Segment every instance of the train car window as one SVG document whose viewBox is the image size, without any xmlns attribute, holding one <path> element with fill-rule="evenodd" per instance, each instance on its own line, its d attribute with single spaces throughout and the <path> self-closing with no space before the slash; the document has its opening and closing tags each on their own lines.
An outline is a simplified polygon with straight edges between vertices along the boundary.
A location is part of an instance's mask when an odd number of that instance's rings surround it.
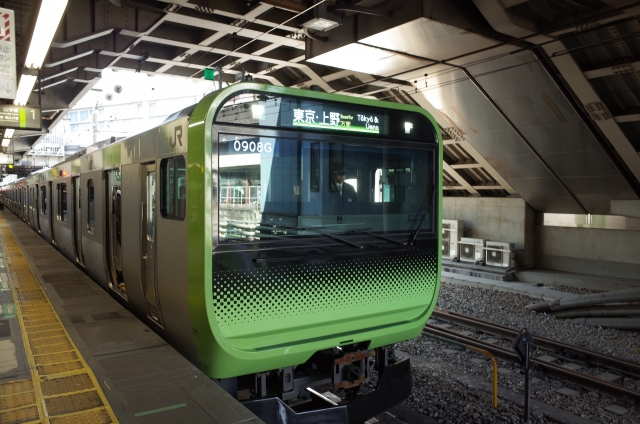
<svg viewBox="0 0 640 424">
<path fill-rule="evenodd" d="M 44 185 L 40 187 L 41 193 L 41 199 L 40 203 L 41 207 L 41 214 L 46 215 L 47 213 L 47 200 L 46 185 L 45 187 Z"/>
<path fill-rule="evenodd" d="M 66 183 L 57 184 L 57 200 L 58 204 L 57 217 L 58 221 L 67 222 L 67 192 Z"/>
<path fill-rule="evenodd" d="M 87 228 L 89 233 L 94 233 L 95 229 L 95 201 L 94 184 L 93 179 L 89 179 L 87 183 L 87 190 L 88 212 L 88 217 Z"/>
<path fill-rule="evenodd" d="M 433 206 L 436 193 L 437 153 L 436 146 L 413 144 L 393 145 L 333 143 L 330 138 L 323 142 L 300 139 L 220 134 L 218 173 L 219 193 L 219 241 L 267 241 L 291 237 L 303 237 L 313 243 L 329 240 L 325 234 L 355 234 L 365 232 L 381 234 L 403 234 L 407 236 L 417 229 L 425 232 L 434 231 L 435 217 Z"/>
<path fill-rule="evenodd" d="M 160 176 L 161 180 L 160 199 L 162 217 L 172 219 L 183 220 L 186 215 L 186 166 L 184 156 L 175 156 L 177 157 L 167 158 L 162 160 L 160 166 L 161 171 Z"/>
</svg>

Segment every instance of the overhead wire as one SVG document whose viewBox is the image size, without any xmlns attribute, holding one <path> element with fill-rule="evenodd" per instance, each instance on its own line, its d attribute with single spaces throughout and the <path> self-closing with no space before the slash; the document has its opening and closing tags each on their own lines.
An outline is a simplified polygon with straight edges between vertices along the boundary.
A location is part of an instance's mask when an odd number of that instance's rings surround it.
<svg viewBox="0 0 640 424">
<path fill-rule="evenodd" d="M 267 10 L 257 16 L 248 24 L 242 27 L 236 32 L 228 35 L 215 45 L 206 50 L 207 51 L 201 50 L 199 56 L 182 66 L 178 66 L 185 63 L 184 61 L 176 63 L 173 67 L 180 68 L 182 69 L 194 64 L 196 60 L 201 58 L 210 53 L 214 50 L 228 41 L 235 36 L 244 29 L 246 29 L 254 23 L 259 19 L 271 11 L 285 0 L 281 0 L 280 2 L 274 5 Z M 171 77 L 175 76 L 177 71 L 168 75 Z M 197 71 L 194 75 L 197 75 Z M 199 71 L 202 72 L 202 70 Z"/>
<path fill-rule="evenodd" d="M 207 68 L 214 66 L 222 60 L 245 47 L 264 36 L 283 26 L 307 12 L 314 9 L 327 0 L 322 0 L 310 7 L 279 24 L 269 30 L 264 32 L 257 37 L 236 48 L 235 45 L 235 39 L 243 30 L 247 29 L 259 19 L 280 5 L 284 0 L 281 1 L 273 5 L 267 10 L 257 16 L 246 25 L 243 26 L 237 31 L 224 37 L 221 41 L 206 50 L 201 50 L 199 55 L 190 59 L 187 63 L 183 62 L 177 62 L 172 66 L 179 69 L 169 74 L 171 77 L 176 76 L 178 71 L 195 64 L 196 60 L 198 60 L 232 39 L 234 40 L 234 44 L 232 50 L 208 65 L 204 67 Z M 186 78 L 193 78 L 205 69 L 201 69 Z"/>
<path fill-rule="evenodd" d="M 312 10 L 322 4 L 326 2 L 326 0 L 321 0 L 316 3 L 303 11 L 298 13 L 292 17 L 272 28 L 255 38 L 250 40 L 246 43 L 230 52 L 224 55 L 220 58 L 208 65 L 207 67 L 211 67 L 218 63 L 225 58 L 258 40 L 262 37 L 269 34 L 284 25 L 304 14 Z M 191 78 L 201 72 L 203 71 L 201 70 L 189 76 Z M 269 11 L 276 7 L 275 4 Z"/>
</svg>

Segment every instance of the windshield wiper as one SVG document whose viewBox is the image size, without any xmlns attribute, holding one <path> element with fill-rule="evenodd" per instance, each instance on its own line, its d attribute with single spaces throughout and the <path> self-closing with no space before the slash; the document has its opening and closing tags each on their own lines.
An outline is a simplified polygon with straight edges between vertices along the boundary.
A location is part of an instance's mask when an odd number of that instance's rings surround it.
<svg viewBox="0 0 640 424">
<path fill-rule="evenodd" d="M 412 245 L 414 244 L 420 230 L 421 226 L 423 223 L 427 214 L 428 213 L 424 213 L 417 227 L 414 231 L 410 236 L 406 244 L 408 245 Z"/>
<path fill-rule="evenodd" d="M 413 245 L 416 240 L 421 227 L 426 217 L 427 213 L 425 212 L 422 217 L 417 227 L 414 231 L 410 236 L 406 244 L 409 245 Z M 431 196 L 427 195 L 424 199 L 417 212 L 418 214 L 421 210 L 427 198 L 431 197 L 430 205 L 432 206 L 435 204 L 434 200 L 436 184 L 432 184 L 431 189 Z"/>
<path fill-rule="evenodd" d="M 323 232 L 318 230 L 318 229 L 306 227 L 299 227 L 287 226 L 279 224 L 274 224 L 273 227 L 278 228 L 291 229 L 301 231 L 312 231 L 319 234 L 339 241 L 343 243 L 359 249 L 363 249 L 363 246 L 351 242 L 335 235 Z M 324 226 L 319 228 L 325 228 Z"/>
<path fill-rule="evenodd" d="M 366 234 L 370 236 L 396 244 L 403 246 L 407 245 L 405 244 L 407 243 L 396 240 L 377 234 L 368 231 L 358 230 L 352 230 L 348 232 L 351 233 L 359 233 Z"/>
</svg>

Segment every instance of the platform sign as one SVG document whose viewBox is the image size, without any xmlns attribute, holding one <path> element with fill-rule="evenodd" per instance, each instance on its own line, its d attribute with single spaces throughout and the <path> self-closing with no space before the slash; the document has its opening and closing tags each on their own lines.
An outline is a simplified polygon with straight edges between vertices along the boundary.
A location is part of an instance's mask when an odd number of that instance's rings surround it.
<svg viewBox="0 0 640 424">
<path fill-rule="evenodd" d="M 12 105 L 0 105 L 0 127 L 19 129 L 36 130 L 41 130 L 42 126 L 41 109 L 38 108 L 24 107 Z"/>
<path fill-rule="evenodd" d="M 0 165 L 13 165 L 14 158 L 12 154 L 1 154 L 0 152 Z"/>
<path fill-rule="evenodd" d="M 209 68 L 205 68 L 203 74 L 204 72 L 204 79 L 213 81 L 215 77 L 215 73 L 214 69 Z"/>
<path fill-rule="evenodd" d="M 16 36 L 14 16 L 14 11 L 0 7 L 0 98 L 14 100 L 16 95 L 16 65 L 15 42 Z"/>
</svg>

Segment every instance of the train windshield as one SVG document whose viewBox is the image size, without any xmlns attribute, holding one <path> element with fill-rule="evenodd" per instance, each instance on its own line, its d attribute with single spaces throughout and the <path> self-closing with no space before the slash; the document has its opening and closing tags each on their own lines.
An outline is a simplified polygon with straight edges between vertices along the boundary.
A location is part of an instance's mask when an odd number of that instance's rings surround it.
<svg viewBox="0 0 640 424">
<path fill-rule="evenodd" d="M 345 234 L 367 232 L 379 234 L 410 234 L 418 228 L 422 231 L 433 231 L 434 220 L 433 211 L 436 184 L 435 163 L 437 152 L 433 146 L 399 143 L 378 143 L 350 144 L 294 139 L 220 134 L 218 176 L 219 241 L 261 241 L 279 239 L 286 237 L 308 237 L 319 238 L 328 234 Z"/>
</svg>

